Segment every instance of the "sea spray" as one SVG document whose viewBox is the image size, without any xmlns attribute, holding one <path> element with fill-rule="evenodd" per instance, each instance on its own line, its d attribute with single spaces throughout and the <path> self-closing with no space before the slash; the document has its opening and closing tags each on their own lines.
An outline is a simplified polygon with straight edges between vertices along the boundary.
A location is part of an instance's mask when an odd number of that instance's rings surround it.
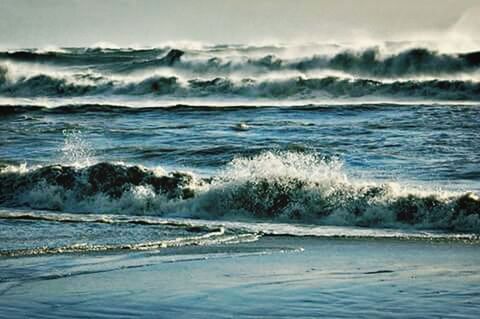
<svg viewBox="0 0 480 319">
<path fill-rule="evenodd" d="M 84 136 L 81 130 L 77 129 L 64 129 L 62 133 L 64 137 L 64 142 L 60 150 L 60 162 L 66 165 L 79 166 L 88 166 L 94 164 L 96 161 L 92 145 L 88 141 Z"/>
<path fill-rule="evenodd" d="M 427 47 L 406 47 L 399 51 L 373 47 L 357 49 L 343 48 L 332 53 L 329 46 L 318 46 L 306 51 L 308 56 L 290 56 L 288 48 L 266 47 L 259 48 L 251 47 L 226 46 L 218 49 L 206 47 L 198 49 L 157 48 L 142 50 L 83 48 L 62 49 L 58 52 L 28 51 L 0 52 L 0 96 L 23 98 L 53 97 L 60 98 L 102 96 L 109 95 L 129 97 L 138 96 L 154 96 L 166 98 L 250 98 L 291 99 L 372 97 L 395 98 L 410 98 L 479 101 L 480 53 L 444 53 Z"/>
<path fill-rule="evenodd" d="M 202 179 L 186 173 L 173 172 L 160 176 L 153 171 L 142 167 L 108 163 L 99 163 L 91 166 L 77 167 L 56 165 L 39 168 L 23 173 L 8 170 L 0 172 L 1 200 L 2 205 L 17 206 L 75 212 L 115 213 L 221 219 L 244 219 L 299 222 L 326 225 L 377 227 L 399 227 L 480 232 L 480 201 L 477 195 L 470 193 L 453 193 L 423 190 L 407 184 L 358 180 L 351 180 L 346 175 L 337 159 L 329 160 L 314 155 L 284 152 L 276 153 L 268 152 L 250 158 L 236 159 L 216 176 Z"/>
</svg>

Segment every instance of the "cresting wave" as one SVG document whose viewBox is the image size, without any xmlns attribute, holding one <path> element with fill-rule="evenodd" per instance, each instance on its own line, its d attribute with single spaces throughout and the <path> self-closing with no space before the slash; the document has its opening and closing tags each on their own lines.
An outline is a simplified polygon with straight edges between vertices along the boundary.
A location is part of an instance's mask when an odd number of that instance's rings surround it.
<svg viewBox="0 0 480 319">
<path fill-rule="evenodd" d="M 266 47 L 226 46 L 206 47 L 199 49 L 185 49 L 181 50 L 173 48 L 135 49 L 68 48 L 60 49 L 56 51 L 39 52 L 34 50 L 28 50 L 0 52 L 0 59 L 22 62 L 56 64 L 73 66 L 106 64 L 111 71 L 129 71 L 157 66 L 168 66 L 200 72 L 229 72 L 251 68 L 257 68 L 263 71 L 284 70 L 295 70 L 306 71 L 314 69 L 331 69 L 359 75 L 394 77 L 406 75 L 427 74 L 440 74 L 472 71 L 480 67 L 480 51 L 456 54 L 440 52 L 426 48 L 407 48 L 398 52 L 384 52 L 378 47 L 359 49 L 350 49 L 333 45 L 307 50 L 296 47 L 293 54 L 288 52 L 289 47 Z"/>
<path fill-rule="evenodd" d="M 431 229 L 480 233 L 480 199 L 473 193 L 455 194 L 421 191 L 407 185 L 349 180 L 343 170 L 340 162 L 334 160 L 328 161 L 311 154 L 267 152 L 251 158 L 237 158 L 218 174 L 209 178 L 199 178 L 192 174 L 176 172 L 166 173 L 141 167 L 110 163 L 100 163 L 84 167 L 54 165 L 31 169 L 8 166 L 4 166 L 0 174 L 0 204 L 5 207 L 25 207 L 70 212 L 92 212 L 102 214 L 106 213 L 211 219 L 269 221 L 303 223 L 322 225 Z"/>
<path fill-rule="evenodd" d="M 11 97 L 67 97 L 109 95 L 130 96 L 142 96 L 146 95 L 165 98 L 240 97 L 281 99 L 286 98 L 304 99 L 313 98 L 363 97 L 368 96 L 402 98 L 425 98 L 445 100 L 465 100 L 476 101 L 480 99 L 480 52 L 452 54 L 442 53 L 424 48 L 410 48 L 397 52 L 384 52 L 378 48 L 354 50 L 342 48 L 329 49 L 321 48 L 310 50 L 306 56 L 298 55 L 301 49 L 289 54 L 289 48 L 225 46 L 182 50 L 169 48 L 147 49 L 96 49 L 88 48 L 66 49 L 50 52 L 22 51 L 0 52 L 0 95 Z"/>
<path fill-rule="evenodd" d="M 0 80 L 0 94 L 10 97 L 70 97 L 100 95 L 105 94 L 111 95 L 150 96 L 173 98 L 203 98 L 207 97 L 250 98 L 268 98 L 273 99 L 292 98 L 296 99 L 317 98 L 354 98 L 367 96 L 376 97 L 387 97 L 404 99 L 423 98 L 442 100 L 480 101 L 480 82 L 452 80 L 396 81 L 389 83 L 368 79 L 348 79 L 332 76 L 313 78 L 296 77 L 277 80 L 258 81 L 252 78 L 244 78 L 237 82 L 227 78 L 217 77 L 207 80 L 191 79 L 184 83 L 177 77 L 154 76 L 138 82 L 128 83 L 108 80 L 100 81 L 96 84 L 90 83 L 86 84 L 71 82 L 63 78 L 57 78 L 46 75 L 40 75 L 10 83 Z"/>
</svg>

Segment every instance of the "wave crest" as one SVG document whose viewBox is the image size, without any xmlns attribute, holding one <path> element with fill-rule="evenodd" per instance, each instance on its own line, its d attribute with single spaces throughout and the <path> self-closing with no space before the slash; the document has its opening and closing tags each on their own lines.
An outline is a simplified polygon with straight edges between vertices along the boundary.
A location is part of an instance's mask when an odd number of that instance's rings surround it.
<svg viewBox="0 0 480 319">
<path fill-rule="evenodd" d="M 181 49 L 168 47 L 145 49 L 117 48 L 65 48 L 54 51 L 25 50 L 9 52 L 0 52 L 0 59 L 11 61 L 57 65 L 81 66 L 88 65 L 96 66 L 103 65 L 107 69 L 114 72 L 131 72 L 153 67 L 164 66 L 197 72 L 221 73 L 237 71 L 253 71 L 298 70 L 303 72 L 322 69 L 338 70 L 351 74 L 363 76 L 396 77 L 412 75 L 434 75 L 476 71 L 480 66 L 480 50 L 468 53 L 443 53 L 424 47 L 407 47 L 400 51 L 385 51 L 383 47 L 377 46 L 360 49 L 353 49 L 337 46 L 333 52 L 331 46 L 319 46 L 309 49 L 281 47 L 252 47 L 232 46 L 207 47 L 196 49 L 183 48 Z M 292 49 L 295 54 L 288 54 Z"/>
<path fill-rule="evenodd" d="M 43 52 L 32 51 L 0 52 L 0 94 L 5 96 L 22 97 L 66 97 L 112 95 L 130 96 L 149 95 L 171 98 L 229 97 L 255 98 L 294 99 L 341 97 L 388 97 L 403 98 L 416 97 L 446 100 L 479 100 L 480 94 L 479 76 L 480 72 L 480 52 L 462 53 L 442 53 L 425 48 L 410 48 L 397 52 L 384 52 L 378 47 L 357 50 L 343 49 L 332 52 L 328 50 L 310 52 L 304 57 L 296 50 L 297 55 L 290 56 L 284 52 L 288 48 L 258 48 L 226 46 L 222 47 L 183 50 L 172 48 L 140 49 L 118 49 L 74 48 Z"/>
<path fill-rule="evenodd" d="M 281 99 L 288 98 L 301 99 L 324 98 L 391 97 L 406 99 L 416 97 L 443 100 L 455 100 L 476 101 L 480 100 L 480 82 L 457 80 L 403 80 L 382 82 L 378 80 L 343 78 L 335 76 L 329 76 L 317 78 L 311 78 L 299 76 L 274 79 L 257 79 L 251 78 L 231 79 L 226 77 L 184 79 L 176 76 L 154 76 L 138 80 L 97 77 L 91 77 L 90 75 L 60 76 L 41 74 L 26 78 L 22 77 L 14 81 L 7 80 L 0 68 L 0 94 L 15 97 L 69 97 L 109 95 L 128 96 L 159 96 L 167 98 L 202 98 L 206 97 L 217 98 L 260 98 Z"/>
<path fill-rule="evenodd" d="M 10 206 L 25 206 L 33 208 L 83 212 L 145 214 L 170 216 L 235 219 L 248 218 L 311 223 L 323 225 L 381 227 L 406 227 L 480 232 L 480 199 L 474 193 L 454 194 L 419 191 L 412 187 L 390 183 L 379 183 L 349 180 L 343 170 L 341 163 L 335 160 L 326 160 L 313 155 L 296 153 L 267 153 L 250 158 L 234 160 L 226 169 L 214 177 L 201 179 L 189 174 L 175 172 L 161 176 L 152 171 L 141 167 L 107 163 L 101 163 L 81 168 L 56 165 L 26 171 L 3 170 L 0 174 L 0 204 Z"/>
</svg>

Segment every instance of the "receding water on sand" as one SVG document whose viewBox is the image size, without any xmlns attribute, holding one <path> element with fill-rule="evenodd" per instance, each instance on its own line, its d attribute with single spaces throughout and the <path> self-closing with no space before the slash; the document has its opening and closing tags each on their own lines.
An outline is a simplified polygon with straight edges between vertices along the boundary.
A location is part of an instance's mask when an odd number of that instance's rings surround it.
<svg viewBox="0 0 480 319">
<path fill-rule="evenodd" d="M 115 317 L 121 316 L 226 318 L 235 317 L 362 317 L 383 316 L 405 318 L 431 317 L 456 318 L 460 314 L 465 318 L 476 318 L 479 294 L 480 278 L 477 265 L 480 261 L 478 244 L 448 241 L 381 239 L 351 239 L 303 237 L 274 237 L 266 236 L 255 242 L 227 246 L 185 247 L 146 252 L 91 255 L 80 254 L 2 259 L 2 276 L 11 276 L 11 282 L 2 284 L 2 297 L 0 301 L 0 314 L 10 318 L 28 316 L 33 318 L 80 317 L 98 316 Z"/>
</svg>

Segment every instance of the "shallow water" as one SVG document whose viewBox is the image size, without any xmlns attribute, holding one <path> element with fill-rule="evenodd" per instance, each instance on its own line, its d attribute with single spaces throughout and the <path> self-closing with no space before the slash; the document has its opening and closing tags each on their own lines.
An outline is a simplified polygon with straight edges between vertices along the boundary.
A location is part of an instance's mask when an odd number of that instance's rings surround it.
<svg viewBox="0 0 480 319">
<path fill-rule="evenodd" d="M 479 254 L 478 245 L 467 245 L 463 243 L 418 241 L 299 238 L 285 237 L 265 237 L 258 242 L 231 246 L 221 246 L 119 255 L 73 255 L 49 257 L 32 257 L 8 260 L 2 263 L 2 274 L 13 274 L 17 281 L 3 285 L 0 301 L 0 312 L 7 317 L 55 318 L 64 316 L 79 318 L 94 316 L 113 317 L 186 317 L 211 318 L 292 317 L 308 318 L 322 316 L 341 318 L 369 318 L 373 316 L 408 318 L 429 317 L 460 318 L 476 318 L 478 311 L 480 277 L 478 271 Z"/>
</svg>

